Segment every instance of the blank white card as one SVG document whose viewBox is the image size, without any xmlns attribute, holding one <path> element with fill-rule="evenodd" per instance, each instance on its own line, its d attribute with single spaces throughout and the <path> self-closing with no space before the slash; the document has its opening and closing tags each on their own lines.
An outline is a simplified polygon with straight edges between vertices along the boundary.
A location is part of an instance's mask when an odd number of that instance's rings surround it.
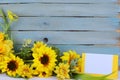
<svg viewBox="0 0 120 80">
<path fill-rule="evenodd" d="M 85 58 L 85 64 L 84 68 L 85 66 L 84 70 L 85 68 L 85 73 L 89 73 L 98 74 L 108 74 L 112 73 L 113 61 L 113 55 L 98 54 L 96 54 L 86 53 L 88 54 L 84 54 L 86 55 Z"/>
</svg>

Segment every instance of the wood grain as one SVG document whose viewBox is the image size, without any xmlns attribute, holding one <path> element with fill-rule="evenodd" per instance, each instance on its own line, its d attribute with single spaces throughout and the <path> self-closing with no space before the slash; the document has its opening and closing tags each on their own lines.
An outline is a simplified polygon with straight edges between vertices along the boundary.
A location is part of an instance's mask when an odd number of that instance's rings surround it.
<svg viewBox="0 0 120 80">
<path fill-rule="evenodd" d="M 119 29 L 117 30 L 115 31 L 119 33 L 120 33 L 120 29 Z"/>
<path fill-rule="evenodd" d="M 22 16 L 103 16 L 112 17 L 116 17 L 118 11 L 118 7 L 119 8 L 117 4 L 46 4 L 35 3 L 31 4 L 11 4 L 7 5 L 9 4 L 0 5 L 0 7 L 4 9 L 5 10 L 9 10 L 7 9 L 11 10 L 17 14 L 17 15 Z"/>
<path fill-rule="evenodd" d="M 119 37 L 119 33 L 115 32 L 79 32 L 63 31 L 12 31 L 12 35 L 15 41 L 15 43 L 19 43 L 21 44 L 23 39 L 32 39 L 33 41 L 38 40 L 43 40 L 44 38 L 48 38 L 49 41 L 47 42 L 50 44 L 117 44 L 118 42 L 117 38 Z"/>
<path fill-rule="evenodd" d="M 95 53 L 112 54 L 116 54 L 120 55 L 120 29 L 119 24 L 120 20 L 120 16 L 119 11 L 120 13 L 120 8 L 118 4 L 120 4 L 120 0 L 0 0 L 0 8 L 3 8 L 5 11 L 9 9 L 21 17 L 19 19 L 15 24 L 13 24 L 11 29 L 13 38 L 17 48 L 22 45 L 18 45 L 18 44 L 22 44 L 24 39 L 31 39 L 34 41 L 39 40 L 43 41 L 44 38 L 48 38 L 48 44 L 53 45 L 57 47 L 62 51 L 66 51 L 71 49 L 76 51 L 81 54 L 82 52 Z M 1 19 L 0 17 L 0 21 L 1 23 Z M 120 71 L 120 66 L 119 69 Z"/>
<path fill-rule="evenodd" d="M 119 54 L 120 50 L 118 46 L 114 46 L 110 45 L 112 46 L 108 45 L 110 46 L 102 45 L 86 45 L 72 44 L 50 44 L 46 43 L 49 44 L 47 45 L 54 46 L 60 49 L 61 52 L 64 52 L 69 50 L 73 50 L 80 54 L 84 52 L 89 53 L 94 53 L 107 54 L 117 54 L 120 55 L 120 54 Z M 21 44 L 15 44 L 15 46 L 17 49 L 21 47 Z"/>
<path fill-rule="evenodd" d="M 119 24 L 120 20 L 117 18 L 87 18 L 71 17 L 20 17 L 18 21 L 13 25 L 12 24 L 11 30 L 53 30 L 51 31 L 56 30 L 71 30 L 76 31 L 74 30 L 79 31 L 79 30 L 81 31 L 85 31 L 89 30 L 94 31 L 113 31 L 120 32 L 119 29 L 120 29 Z M 1 18 L 0 20 L 1 22 Z"/>
<path fill-rule="evenodd" d="M 0 3 L 31 3 L 36 2 L 39 3 L 37 2 L 48 3 L 106 3 L 117 2 L 117 0 L 0 0 Z"/>
<path fill-rule="evenodd" d="M 120 4 L 120 0 L 117 0 L 117 3 Z"/>
</svg>

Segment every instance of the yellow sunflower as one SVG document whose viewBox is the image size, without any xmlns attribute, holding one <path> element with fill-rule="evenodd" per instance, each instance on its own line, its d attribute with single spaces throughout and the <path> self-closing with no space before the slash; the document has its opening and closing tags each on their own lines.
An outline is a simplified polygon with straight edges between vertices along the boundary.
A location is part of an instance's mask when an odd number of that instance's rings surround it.
<svg viewBox="0 0 120 80">
<path fill-rule="evenodd" d="M 21 66 L 21 71 L 20 76 L 24 77 L 25 78 L 31 78 L 32 76 L 32 69 L 28 67 L 30 66 L 25 64 L 24 66 Z"/>
<path fill-rule="evenodd" d="M 73 59 L 80 59 L 80 55 L 78 54 L 74 51 L 71 50 L 67 52 L 62 53 L 65 54 L 61 57 L 62 61 L 68 61 L 69 65 Z"/>
<path fill-rule="evenodd" d="M 20 74 L 21 73 L 20 70 L 22 65 L 23 67 L 24 62 L 22 61 L 23 60 L 18 57 L 16 57 L 12 54 L 10 54 L 9 57 L 5 57 L 5 60 L 2 62 L 1 63 L 2 72 L 8 72 L 6 73 L 10 76 L 16 76 L 16 74 Z"/>
<path fill-rule="evenodd" d="M 42 77 L 46 78 L 51 76 L 52 75 L 52 71 L 40 70 L 39 77 L 44 78 Z"/>
<path fill-rule="evenodd" d="M 81 71 L 81 68 L 82 64 L 81 66 L 82 62 L 82 60 L 81 57 L 78 61 L 76 66 L 74 66 L 75 71 L 78 73 L 82 72 Z"/>
<path fill-rule="evenodd" d="M 46 47 L 46 44 L 42 43 L 44 42 L 39 41 L 35 43 L 32 49 L 33 53 L 38 53 L 40 51 L 38 49 L 42 47 Z"/>
<path fill-rule="evenodd" d="M 30 68 L 32 69 L 32 75 L 36 76 L 39 75 L 39 70 L 37 70 L 37 65 L 36 65 L 33 63 Z"/>
<path fill-rule="evenodd" d="M 63 79 L 69 79 L 70 78 L 69 73 L 70 69 L 69 71 L 69 64 L 59 63 L 59 66 L 57 66 L 55 71 L 54 71 L 57 75 L 58 78 Z"/>
<path fill-rule="evenodd" d="M 11 50 L 11 48 L 7 45 L 9 44 L 5 44 L 2 42 L 0 42 L 0 56 L 4 56 L 8 54 Z"/>
<path fill-rule="evenodd" d="M 12 51 L 13 47 L 13 41 L 11 40 L 4 40 L 4 44 L 6 44 Z"/>
<path fill-rule="evenodd" d="M 9 9 L 7 12 L 9 20 L 10 20 L 10 22 L 16 21 L 18 18 L 18 16 L 11 11 Z"/>
<path fill-rule="evenodd" d="M 3 41 L 5 36 L 4 33 L 0 32 L 0 41 Z"/>
<path fill-rule="evenodd" d="M 39 53 L 38 54 L 34 54 L 33 52 L 33 59 L 34 57 L 33 61 L 35 65 L 36 65 L 39 70 L 43 69 L 44 70 L 46 71 L 49 70 L 47 71 L 51 70 L 51 72 L 54 68 L 56 64 L 54 63 L 58 60 L 56 60 L 57 55 L 56 55 L 55 51 L 48 47 L 43 47 L 39 49 Z"/>
<path fill-rule="evenodd" d="M 12 50 L 13 46 L 13 42 L 10 40 L 3 40 L 5 41 L 0 42 L 0 62 L 2 62 L 3 61 L 5 56 L 7 56 L 12 52 L 14 52 Z"/>
<path fill-rule="evenodd" d="M 67 52 L 62 53 L 65 54 L 61 57 L 62 61 L 67 61 L 70 66 L 72 64 L 70 64 L 72 60 L 76 60 L 77 59 L 76 65 L 75 66 L 74 65 L 72 69 L 76 71 L 74 72 L 80 73 L 81 71 L 81 62 L 82 64 L 81 59 L 79 53 L 78 55 L 75 51 L 71 51 L 71 50 Z"/>
</svg>

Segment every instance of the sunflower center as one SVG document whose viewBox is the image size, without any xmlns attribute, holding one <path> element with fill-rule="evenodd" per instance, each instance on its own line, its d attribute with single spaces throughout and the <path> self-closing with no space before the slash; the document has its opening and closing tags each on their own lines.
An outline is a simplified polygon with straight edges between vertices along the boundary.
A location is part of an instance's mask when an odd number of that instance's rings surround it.
<svg viewBox="0 0 120 80">
<path fill-rule="evenodd" d="M 9 62 L 7 66 L 8 69 L 12 71 L 15 71 L 18 67 L 18 63 L 17 65 L 16 61 L 13 60 Z"/>
<path fill-rule="evenodd" d="M 41 73 L 43 74 L 41 75 L 46 76 L 46 73 L 44 72 Z"/>
<path fill-rule="evenodd" d="M 47 65 L 49 63 L 49 59 L 48 55 L 42 55 L 44 56 L 40 58 L 40 60 L 43 65 Z"/>
<path fill-rule="evenodd" d="M 33 70 L 36 70 L 36 67 L 33 67 Z"/>
<path fill-rule="evenodd" d="M 29 72 L 29 70 L 25 68 L 23 71 L 25 72 Z"/>
</svg>

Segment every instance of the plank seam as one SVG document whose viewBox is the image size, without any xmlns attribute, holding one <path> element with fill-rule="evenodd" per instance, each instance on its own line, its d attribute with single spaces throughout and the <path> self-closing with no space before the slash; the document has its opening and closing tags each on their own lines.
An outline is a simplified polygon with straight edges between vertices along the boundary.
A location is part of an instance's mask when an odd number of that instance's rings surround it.
<svg viewBox="0 0 120 80">
<path fill-rule="evenodd" d="M 106 3 L 102 2 L 97 3 L 96 1 L 96 3 L 94 2 L 89 3 L 91 2 L 86 2 L 78 3 L 79 2 L 74 3 L 76 2 L 72 3 L 66 2 L 68 3 L 60 2 L 21 2 L 11 3 L 7 2 L 5 3 L 0 3 L 0 4 L 4 5 L 5 4 L 39 4 L 37 3 L 42 4 L 106 4 L 111 3 L 112 4 L 116 4 L 116 2 L 110 2 Z M 117 2 L 118 4 L 120 3 L 118 2 Z"/>
</svg>

